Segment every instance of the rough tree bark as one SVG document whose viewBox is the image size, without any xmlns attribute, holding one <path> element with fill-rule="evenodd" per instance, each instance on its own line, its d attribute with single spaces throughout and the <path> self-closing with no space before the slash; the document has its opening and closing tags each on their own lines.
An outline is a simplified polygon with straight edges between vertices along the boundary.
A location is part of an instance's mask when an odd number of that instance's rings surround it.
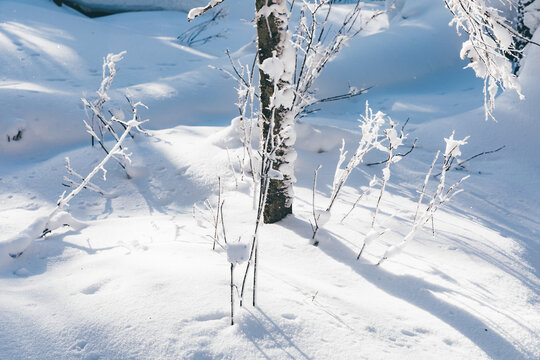
<svg viewBox="0 0 540 360">
<path fill-rule="evenodd" d="M 268 140 L 269 132 L 273 127 L 273 147 L 278 146 L 276 153 L 276 160 L 273 165 L 274 169 L 280 171 L 283 175 L 283 180 L 271 179 L 264 214 L 264 223 L 275 223 L 292 213 L 292 205 L 293 195 L 292 184 L 294 176 L 292 163 L 295 156 L 287 155 L 294 153 L 292 146 L 294 142 L 294 121 L 291 110 L 292 101 L 275 101 L 287 97 L 281 96 L 286 92 L 291 92 L 292 72 L 289 68 L 288 57 L 292 48 L 288 36 L 288 14 L 286 6 L 286 0 L 256 0 L 258 52 L 258 61 L 260 66 L 266 59 L 277 58 L 284 67 L 283 75 L 278 79 L 272 80 L 268 74 L 261 70 L 259 83 L 260 91 L 261 112 L 264 120 L 263 135 L 263 141 Z"/>
</svg>

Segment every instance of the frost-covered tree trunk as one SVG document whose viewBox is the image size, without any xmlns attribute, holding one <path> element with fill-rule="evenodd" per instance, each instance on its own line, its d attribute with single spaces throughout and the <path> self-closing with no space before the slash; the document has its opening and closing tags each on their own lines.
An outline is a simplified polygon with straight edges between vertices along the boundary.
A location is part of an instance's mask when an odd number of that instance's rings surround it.
<svg viewBox="0 0 540 360">
<path fill-rule="evenodd" d="M 271 179 L 264 212 L 264 223 L 276 223 L 292 212 L 292 205 L 293 195 L 292 184 L 294 180 L 293 164 L 295 153 L 292 149 L 294 142 L 294 117 L 291 110 L 293 98 L 293 93 L 291 85 L 294 68 L 294 53 L 288 32 L 288 13 L 286 0 L 256 0 L 257 31 L 258 47 L 258 59 L 260 71 L 260 91 L 261 113 L 263 117 L 263 142 L 273 142 L 266 145 L 270 148 L 277 147 L 273 168 L 283 175 L 281 179 Z"/>
</svg>

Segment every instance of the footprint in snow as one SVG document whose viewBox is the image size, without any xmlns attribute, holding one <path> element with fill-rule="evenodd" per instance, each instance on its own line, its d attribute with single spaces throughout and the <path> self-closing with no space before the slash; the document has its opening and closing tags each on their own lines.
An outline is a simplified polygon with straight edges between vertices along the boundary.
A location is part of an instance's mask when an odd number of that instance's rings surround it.
<svg viewBox="0 0 540 360">
<path fill-rule="evenodd" d="M 372 326 L 367 326 L 365 329 L 369 332 L 374 333 L 376 332 L 376 328 Z"/>
<path fill-rule="evenodd" d="M 428 334 L 429 332 L 429 330 L 421 328 L 416 328 L 413 330 L 417 333 L 422 334 Z"/>
<path fill-rule="evenodd" d="M 83 349 L 87 346 L 87 342 L 83 340 L 79 340 L 81 341 L 77 341 L 71 348 L 71 350 L 80 351 L 78 352 L 85 350 Z"/>
<path fill-rule="evenodd" d="M 228 313 L 216 312 L 214 313 L 212 313 L 200 315 L 194 318 L 194 320 L 199 321 L 205 321 L 220 320 L 226 317 L 228 317 Z"/>
<path fill-rule="evenodd" d="M 102 287 L 110 281 L 108 279 L 91 285 L 84 288 L 80 291 L 81 293 L 87 295 L 91 295 L 96 293 L 101 290 Z"/>
<path fill-rule="evenodd" d="M 281 315 L 282 317 L 288 320 L 294 320 L 296 319 L 296 315 L 290 313 L 286 313 Z"/>
<path fill-rule="evenodd" d="M 406 330 L 401 330 L 401 333 L 407 336 L 411 336 L 412 337 L 418 335 L 410 331 Z"/>
<path fill-rule="evenodd" d="M 93 284 L 81 290 L 81 293 L 87 295 L 91 295 L 96 293 L 100 290 L 101 286 L 101 284 Z"/>
</svg>

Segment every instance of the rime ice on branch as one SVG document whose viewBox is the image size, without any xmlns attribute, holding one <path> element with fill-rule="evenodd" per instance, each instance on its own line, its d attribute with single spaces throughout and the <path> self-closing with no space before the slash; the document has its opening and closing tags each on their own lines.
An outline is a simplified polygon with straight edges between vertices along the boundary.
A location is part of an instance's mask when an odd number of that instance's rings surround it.
<svg viewBox="0 0 540 360">
<path fill-rule="evenodd" d="M 455 17 L 449 25 L 455 25 L 458 33 L 465 32 L 468 36 L 468 40 L 464 42 L 460 54 L 463 59 L 467 58 L 471 61 L 467 67 L 475 71 L 476 76 L 484 79 L 484 85 L 485 111 L 486 119 L 490 118 L 494 119 L 492 112 L 495 105 L 495 98 L 499 88 L 514 90 L 523 98 L 518 80 L 513 73 L 511 61 L 507 57 L 520 50 L 515 48 L 513 38 L 522 36 L 511 27 L 511 23 L 502 16 L 502 11 L 489 5 L 492 2 L 485 0 L 445 0 L 447 7 Z M 514 4 L 509 0 L 501 0 L 502 4 L 512 8 Z"/>
<path fill-rule="evenodd" d="M 107 93 L 115 73 L 114 64 L 121 59 L 124 52 L 117 54 L 109 54 L 104 62 L 104 78 L 98 91 L 99 99 L 95 102 L 83 101 L 95 114 L 101 115 L 96 119 L 107 129 L 112 129 L 111 123 L 119 123 L 124 129 L 120 136 L 115 136 L 115 145 L 109 150 L 105 149 L 106 155 L 85 178 L 72 169 L 69 159 L 66 159 L 67 172 L 75 178 L 63 178 L 73 190 L 68 194 L 62 193 L 55 207 L 48 216 L 40 217 L 24 230 L 20 232 L 17 236 L 0 243 L 0 257 L 8 255 L 14 258 L 20 256 L 34 241 L 63 226 L 69 226 L 76 230 L 81 229 L 87 225 L 75 219 L 66 211 L 70 201 L 84 189 L 89 189 L 99 193 L 105 193 L 101 189 L 91 182 L 92 178 L 97 174 L 101 172 L 105 181 L 107 171 L 104 167 L 112 157 L 118 161 L 121 157 L 124 164 L 128 165 L 131 161 L 130 154 L 126 152 L 127 148 L 122 145 L 132 131 L 144 132 L 139 126 L 149 120 L 139 121 L 137 108 L 145 105 L 139 102 L 135 103 L 130 102 L 132 110 L 132 118 L 127 121 L 121 120 L 113 116 L 108 120 L 104 117 L 101 110 L 103 102 L 109 99 Z M 102 142 L 104 138 L 99 136 L 88 122 L 84 121 L 88 134 Z M 110 72 L 110 76 L 105 76 L 106 67 Z"/>
<path fill-rule="evenodd" d="M 468 136 L 461 140 L 454 139 L 454 132 L 450 137 L 445 139 L 446 145 L 440 177 L 438 186 L 433 194 L 431 199 L 427 205 L 423 204 L 423 200 L 426 194 L 428 183 L 435 165 L 439 156 L 440 150 L 436 155 L 426 176 L 422 188 L 417 205 L 416 210 L 411 229 L 402 240 L 402 241 L 388 248 L 377 264 L 379 265 L 388 258 L 392 257 L 401 252 L 406 245 L 412 240 L 417 233 L 428 221 L 432 220 L 436 211 L 453 197 L 464 190 L 458 188 L 463 181 L 470 177 L 467 175 L 449 187 L 446 186 L 446 176 L 451 160 L 456 157 L 461 155 L 460 146 L 467 144 Z"/>
</svg>

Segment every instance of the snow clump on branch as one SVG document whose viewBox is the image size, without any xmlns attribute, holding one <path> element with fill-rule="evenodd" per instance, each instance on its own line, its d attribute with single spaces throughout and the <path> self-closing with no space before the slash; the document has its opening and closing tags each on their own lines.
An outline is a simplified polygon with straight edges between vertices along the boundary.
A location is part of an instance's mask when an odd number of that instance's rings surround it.
<svg viewBox="0 0 540 360">
<path fill-rule="evenodd" d="M 447 6 L 454 16 L 450 24 L 455 26 L 459 35 L 463 32 L 467 33 L 469 38 L 463 44 L 460 55 L 462 59 L 469 58 L 470 62 L 466 67 L 473 69 L 477 77 L 484 79 L 484 105 L 486 119 L 490 118 L 494 119 L 493 112 L 495 104 L 495 98 L 499 89 L 513 89 L 523 99 L 520 85 L 517 78 L 513 73 L 511 61 L 506 57 L 519 50 L 514 48 L 513 36 L 520 36 L 511 26 L 510 22 L 501 15 L 502 11 L 488 5 L 488 0 L 444 0 Z M 511 0 L 501 0 L 501 3 L 513 9 Z"/>
</svg>

